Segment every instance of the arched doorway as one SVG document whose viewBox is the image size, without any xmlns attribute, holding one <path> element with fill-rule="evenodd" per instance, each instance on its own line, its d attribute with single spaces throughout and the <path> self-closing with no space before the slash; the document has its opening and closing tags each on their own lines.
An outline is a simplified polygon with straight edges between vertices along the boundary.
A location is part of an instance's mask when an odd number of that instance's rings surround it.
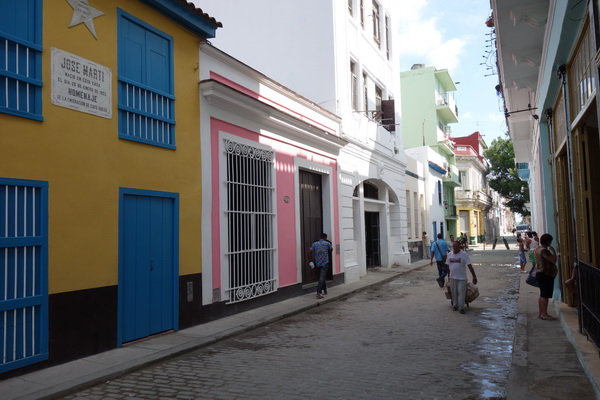
<svg viewBox="0 0 600 400">
<path fill-rule="evenodd" d="M 359 264 L 364 266 L 364 272 L 368 268 L 374 268 L 384 266 L 389 266 L 393 264 L 394 254 L 398 252 L 398 246 L 400 238 L 399 218 L 400 212 L 396 195 L 393 191 L 385 182 L 375 179 L 368 179 L 355 187 L 353 193 L 354 233 L 357 246 L 357 253 Z"/>
<path fill-rule="evenodd" d="M 363 182 L 365 204 L 366 202 L 364 215 L 365 223 L 365 248 L 367 268 L 381 267 L 381 247 L 380 214 L 379 207 L 366 207 L 369 203 L 368 200 L 379 200 L 379 190 L 377 186 L 369 182 Z M 370 210 L 373 208 L 377 208 L 377 210 Z"/>
</svg>

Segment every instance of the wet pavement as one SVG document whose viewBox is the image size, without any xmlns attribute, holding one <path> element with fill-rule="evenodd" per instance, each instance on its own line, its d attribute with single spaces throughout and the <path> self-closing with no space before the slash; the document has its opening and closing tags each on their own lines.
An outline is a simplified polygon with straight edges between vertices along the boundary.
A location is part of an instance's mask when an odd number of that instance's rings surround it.
<svg viewBox="0 0 600 400">
<path fill-rule="evenodd" d="M 316 300 L 313 295 L 302 296 L 97 355 L 0 382 L 0 391 L 5 399 L 34 399 L 49 398 L 84 399 L 303 399 L 308 397 L 342 399 L 593 399 L 598 386 L 596 377 L 600 369 L 597 350 L 581 342 L 582 335 L 572 331 L 574 310 L 558 303 L 550 305 L 560 314 L 560 321 L 537 321 L 537 291 L 524 284 L 525 274 L 519 274 L 515 261 L 516 252 L 477 246 L 470 253 L 479 281 L 480 297 L 470 304 L 465 315 L 454 312 L 435 281 L 437 268 L 424 262 L 388 269 L 370 270 L 360 282 L 332 287 L 327 300 Z"/>
</svg>

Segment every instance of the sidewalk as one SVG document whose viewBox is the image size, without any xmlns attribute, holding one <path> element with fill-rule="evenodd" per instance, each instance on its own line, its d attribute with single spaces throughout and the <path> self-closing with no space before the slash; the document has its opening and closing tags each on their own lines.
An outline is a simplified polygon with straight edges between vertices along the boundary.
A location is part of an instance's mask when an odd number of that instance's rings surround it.
<svg viewBox="0 0 600 400">
<path fill-rule="evenodd" d="M 371 270 L 358 282 L 330 287 L 327 299 L 317 300 L 312 293 L 172 333 L 156 337 L 92 356 L 13 378 L 0 381 L 0 391 L 3 400 L 46 399 L 59 397 L 114 378 L 149 365 L 214 343 L 305 311 L 323 304 L 341 299 L 361 290 L 390 281 L 396 277 L 428 264 L 426 259 L 407 266 Z M 560 399 L 575 398 L 586 399 L 595 397 L 599 399 L 600 361 L 596 347 L 577 331 L 577 311 L 557 302 L 550 305 L 550 310 L 555 309 L 560 321 L 544 321 L 537 319 L 537 306 L 538 290 L 524 283 L 526 275 L 522 273 L 518 304 L 518 312 L 507 394 L 507 399 Z M 492 251 L 490 245 L 480 245 L 470 246 L 469 251 Z M 581 378 L 581 366 L 592 384 Z M 506 250 L 502 244 L 497 250 Z"/>
<path fill-rule="evenodd" d="M 537 318 L 538 308 L 539 289 L 525 283 L 527 274 L 521 274 L 516 330 L 513 345 L 513 356 L 509 377 L 507 399 L 600 399 L 599 385 L 600 381 L 600 359 L 597 348 L 583 335 L 578 332 L 578 323 L 577 310 L 568 306 L 561 302 L 551 302 L 548 308 L 550 314 L 558 317 L 558 321 L 545 321 Z M 582 376 L 581 369 L 585 372 L 587 379 Z"/>
<path fill-rule="evenodd" d="M 554 399 L 600 399 L 600 357 L 597 347 L 579 332 L 577 310 L 559 301 L 553 302 L 551 299 L 548 309 L 550 314 L 557 317 L 558 321 L 546 321 L 538 319 L 538 307 L 539 289 L 524 283 L 528 274 L 521 274 L 512 361 L 508 380 L 507 399 L 526 399 L 531 400 Z M 493 251 L 490 243 L 469 246 L 470 251 Z M 515 237 L 506 236 L 511 251 L 517 251 Z M 496 250 L 505 250 L 506 248 L 502 240 L 498 240 Z M 581 368 L 585 373 L 588 379 L 582 379 Z M 532 266 L 528 264 L 528 269 Z"/>
</svg>

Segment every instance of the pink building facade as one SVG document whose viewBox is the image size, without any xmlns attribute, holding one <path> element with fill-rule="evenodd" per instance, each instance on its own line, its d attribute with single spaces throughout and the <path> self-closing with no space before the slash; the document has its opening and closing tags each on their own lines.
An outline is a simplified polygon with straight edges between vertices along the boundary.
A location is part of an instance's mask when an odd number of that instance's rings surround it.
<svg viewBox="0 0 600 400">
<path fill-rule="evenodd" d="M 329 276 L 329 284 L 343 283 L 339 249 L 338 155 L 345 142 L 340 137 L 340 121 L 339 117 L 284 87 L 209 44 L 201 44 L 200 71 L 202 177 L 203 196 L 202 291 L 202 319 L 216 318 L 316 290 L 317 273 L 309 267 L 308 248 L 323 232 L 327 234 L 334 248 Z"/>
</svg>

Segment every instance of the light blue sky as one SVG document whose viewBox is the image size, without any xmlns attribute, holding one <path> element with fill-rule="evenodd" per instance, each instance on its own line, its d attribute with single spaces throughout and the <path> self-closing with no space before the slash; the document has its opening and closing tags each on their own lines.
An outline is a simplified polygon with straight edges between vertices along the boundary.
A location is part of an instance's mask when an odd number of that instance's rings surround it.
<svg viewBox="0 0 600 400">
<path fill-rule="evenodd" d="M 400 0 L 397 5 L 399 10 L 399 31 L 400 62 L 402 71 L 410 69 L 413 64 L 424 64 L 441 69 L 447 69 L 455 82 L 460 82 L 455 96 L 459 111 L 459 123 L 451 125 L 453 137 L 467 136 L 475 131 L 480 131 L 489 147 L 494 138 L 505 137 L 506 125 L 502 111 L 503 104 L 501 98 L 496 95 L 495 86 L 499 83 L 496 68 L 488 69 L 488 66 L 495 66 L 494 42 L 490 42 L 492 29 L 484 25 L 491 12 L 488 0 L 420 0 L 416 1 Z"/>
</svg>

